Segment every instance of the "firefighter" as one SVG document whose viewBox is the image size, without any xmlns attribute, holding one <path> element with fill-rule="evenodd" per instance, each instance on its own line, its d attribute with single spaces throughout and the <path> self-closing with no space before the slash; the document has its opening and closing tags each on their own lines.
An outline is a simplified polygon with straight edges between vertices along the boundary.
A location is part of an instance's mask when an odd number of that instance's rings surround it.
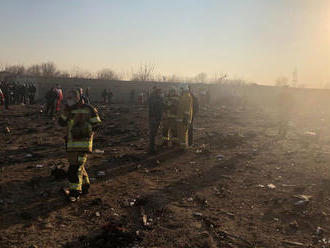
<svg viewBox="0 0 330 248">
<path fill-rule="evenodd" d="M 45 97 L 46 101 L 46 106 L 45 115 L 47 115 L 52 118 L 53 117 L 56 110 L 58 96 L 58 92 L 57 92 L 56 88 L 52 88 L 46 93 Z"/>
<path fill-rule="evenodd" d="M 163 100 L 161 96 L 161 90 L 155 87 L 154 87 L 150 97 L 148 101 L 149 107 L 149 152 L 151 153 L 155 153 L 155 141 L 156 137 L 160 124 L 162 116 L 163 108 Z"/>
<path fill-rule="evenodd" d="M 176 91 L 174 88 L 169 90 L 169 95 L 165 98 L 164 103 L 164 109 L 162 121 L 162 132 L 163 146 L 169 146 L 178 144 L 177 127 L 177 121 L 176 123 L 177 116 L 177 112 L 179 99 Z"/>
<path fill-rule="evenodd" d="M 184 85 L 181 89 L 182 89 L 182 93 L 179 99 L 179 102 L 177 112 L 177 128 L 179 143 L 182 148 L 187 148 L 189 145 L 188 140 L 189 142 L 188 132 L 190 124 L 191 125 L 193 114 L 193 100 L 191 95 L 189 91 L 188 85 Z"/>
<path fill-rule="evenodd" d="M 78 91 L 71 90 L 68 94 L 66 107 L 59 119 L 59 125 L 67 127 L 67 133 L 65 139 L 67 156 L 70 165 L 68 171 L 69 188 L 68 197 L 68 201 L 74 202 L 78 200 L 81 194 L 87 194 L 90 186 L 88 175 L 85 169 L 88 153 L 92 153 L 92 147 L 94 130 L 101 122 L 97 110 L 90 105 L 80 102 L 80 95 Z"/>
</svg>

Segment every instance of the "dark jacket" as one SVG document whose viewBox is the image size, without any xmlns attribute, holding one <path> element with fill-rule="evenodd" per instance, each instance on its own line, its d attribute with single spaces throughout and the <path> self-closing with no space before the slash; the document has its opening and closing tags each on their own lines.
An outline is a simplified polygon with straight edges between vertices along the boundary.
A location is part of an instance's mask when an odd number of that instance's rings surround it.
<svg viewBox="0 0 330 248">
<path fill-rule="evenodd" d="M 152 118 L 161 119 L 163 110 L 163 104 L 164 106 L 163 99 L 163 98 L 155 93 L 152 93 L 149 98 L 148 102 L 149 108 L 149 119 L 150 117 Z"/>
</svg>

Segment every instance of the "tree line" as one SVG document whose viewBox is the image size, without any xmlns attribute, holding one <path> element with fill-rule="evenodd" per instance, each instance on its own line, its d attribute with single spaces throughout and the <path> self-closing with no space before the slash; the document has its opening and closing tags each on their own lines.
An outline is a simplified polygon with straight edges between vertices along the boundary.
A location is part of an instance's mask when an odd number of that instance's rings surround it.
<svg viewBox="0 0 330 248">
<path fill-rule="evenodd" d="M 168 82 L 214 83 L 245 84 L 249 82 L 238 79 L 228 79 L 226 74 L 220 73 L 215 73 L 212 75 L 208 75 L 207 73 L 203 72 L 191 77 L 181 77 L 174 74 L 166 75 L 161 73 L 157 73 L 155 64 L 140 64 L 137 68 L 133 69 L 128 73 L 118 73 L 110 68 L 105 68 L 95 73 L 90 72 L 76 67 L 69 72 L 58 69 L 55 63 L 51 62 L 44 62 L 46 63 L 35 64 L 27 67 L 23 65 L 8 65 L 3 67 L 0 71 L 5 71 L 13 75 L 20 76 L 45 77 L 64 78 L 79 78 L 90 79 L 113 80 L 145 81 Z"/>
</svg>

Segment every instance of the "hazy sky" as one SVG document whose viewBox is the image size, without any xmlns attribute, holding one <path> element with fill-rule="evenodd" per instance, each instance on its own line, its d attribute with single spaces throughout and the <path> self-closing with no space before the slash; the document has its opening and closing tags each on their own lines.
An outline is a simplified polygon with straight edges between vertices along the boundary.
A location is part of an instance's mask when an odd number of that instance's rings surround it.
<svg viewBox="0 0 330 248">
<path fill-rule="evenodd" d="M 319 86 L 330 81 L 330 0 L 0 0 L 0 65 L 20 63 L 26 65 L 48 61 L 54 61 L 59 68 L 70 71 L 75 66 L 94 72 L 103 68 L 111 68 L 121 72 L 128 71 L 142 63 L 154 63 L 158 72 L 183 76 L 191 76 L 203 71 L 211 75 L 215 73 L 226 73 L 232 78 L 240 78 L 266 84 L 273 84 L 278 76 L 288 76 L 291 80 L 293 69 L 297 67 L 299 81 L 310 86 Z"/>
</svg>

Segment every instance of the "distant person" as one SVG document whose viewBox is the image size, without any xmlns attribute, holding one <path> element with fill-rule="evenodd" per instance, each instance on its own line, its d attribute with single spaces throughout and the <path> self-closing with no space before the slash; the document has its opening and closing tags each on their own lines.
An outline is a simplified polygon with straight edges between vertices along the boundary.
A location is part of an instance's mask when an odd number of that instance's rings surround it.
<svg viewBox="0 0 330 248">
<path fill-rule="evenodd" d="M 130 104 L 134 104 L 135 102 L 135 96 L 136 92 L 133 88 L 130 92 Z"/>
<path fill-rule="evenodd" d="M 280 92 L 278 96 L 278 103 L 277 101 L 278 106 L 278 110 L 279 128 L 279 135 L 281 138 L 285 138 L 287 134 L 289 125 L 289 122 L 292 110 L 293 104 L 293 98 L 288 86 L 285 86 L 281 87 Z"/>
<path fill-rule="evenodd" d="M 56 111 L 58 99 L 58 92 L 56 88 L 54 87 L 47 92 L 45 96 L 46 100 L 46 106 L 45 115 L 51 117 L 51 119 L 54 115 Z"/>
<path fill-rule="evenodd" d="M 3 92 L 2 91 L 0 87 L 0 106 L 3 106 L 4 104 L 4 100 L 5 102 L 4 98 L 5 99 L 4 96 Z M 1 84 L 0 86 L 1 88 Z"/>
<path fill-rule="evenodd" d="M 104 89 L 102 92 L 103 104 L 106 104 L 108 99 L 107 94 L 107 89 Z"/>
<path fill-rule="evenodd" d="M 188 85 L 184 85 L 181 89 L 182 89 L 182 93 L 179 99 L 177 115 L 177 131 L 178 135 L 179 143 L 182 148 L 186 148 L 189 147 L 188 136 L 189 128 L 191 124 L 193 116 L 193 100 L 191 95 L 189 91 Z"/>
<path fill-rule="evenodd" d="M 80 101 L 81 103 L 90 104 L 90 102 L 89 98 L 85 95 L 83 90 L 82 88 L 78 88 L 78 90 L 80 97 Z"/>
<path fill-rule="evenodd" d="M 194 120 L 199 110 L 199 104 L 198 99 L 193 93 L 191 87 L 189 87 L 189 91 L 192 98 L 193 105 L 192 116 L 191 122 L 188 129 L 188 144 L 190 147 L 193 143 L 193 126 Z"/>
<path fill-rule="evenodd" d="M 61 104 L 63 99 L 63 93 L 62 89 L 58 83 L 55 90 L 57 94 L 56 105 L 56 113 L 58 113 L 59 112 L 61 108 Z"/>
<path fill-rule="evenodd" d="M 107 98 L 109 106 L 112 102 L 113 94 L 111 90 L 109 88 L 107 92 Z"/>
<path fill-rule="evenodd" d="M 10 94 L 10 92 L 8 80 L 6 77 L 4 81 L 1 86 L 1 87 L 4 97 L 4 105 L 6 110 L 10 109 L 9 108 Z"/>
<path fill-rule="evenodd" d="M 32 84 L 30 84 L 28 88 L 29 102 L 30 104 L 34 104 L 35 102 L 36 87 Z"/>
<path fill-rule="evenodd" d="M 141 105 L 145 104 L 144 103 L 145 94 L 143 90 L 141 90 L 141 92 L 139 94 L 138 99 L 138 103 Z"/>
<path fill-rule="evenodd" d="M 162 145 L 163 147 L 174 146 L 178 144 L 177 125 L 177 114 L 179 98 L 178 96 L 175 88 L 171 88 L 173 89 L 170 89 L 168 94 L 165 98 L 164 101 L 164 106 L 161 124 L 162 128 L 162 138 L 163 140 Z"/>
<path fill-rule="evenodd" d="M 151 153 L 155 153 L 155 141 L 160 124 L 162 116 L 163 108 L 163 100 L 161 96 L 161 90 L 155 87 L 154 87 L 149 99 L 148 103 L 149 109 L 149 152 Z"/>
</svg>

